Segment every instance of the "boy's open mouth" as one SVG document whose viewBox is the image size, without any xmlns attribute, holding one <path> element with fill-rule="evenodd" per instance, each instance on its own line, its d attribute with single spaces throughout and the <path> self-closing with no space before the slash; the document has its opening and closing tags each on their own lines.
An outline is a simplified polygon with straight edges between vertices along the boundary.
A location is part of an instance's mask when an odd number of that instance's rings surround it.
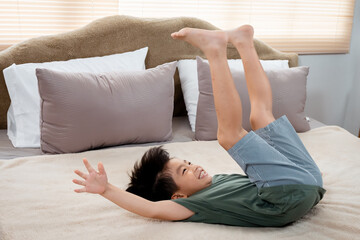
<svg viewBox="0 0 360 240">
<path fill-rule="evenodd" d="M 208 174 L 206 171 L 202 170 L 201 171 L 198 178 L 201 179 L 207 176 Z"/>
</svg>

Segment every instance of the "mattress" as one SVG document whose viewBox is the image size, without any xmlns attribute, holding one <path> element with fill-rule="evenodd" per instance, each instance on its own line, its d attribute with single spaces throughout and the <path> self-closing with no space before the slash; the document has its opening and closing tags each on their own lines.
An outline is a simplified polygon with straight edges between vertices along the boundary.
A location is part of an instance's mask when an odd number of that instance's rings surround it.
<svg viewBox="0 0 360 240">
<path fill-rule="evenodd" d="M 136 162 L 150 146 L 137 146 L 110 148 L 73 154 L 45 155 L 18 158 L 0 162 L 0 240 L 28 239 L 45 240 L 59 239 L 250 239 L 358 239 L 360 231 L 360 188 L 355 187 L 359 175 L 360 163 L 360 140 L 342 128 L 334 126 L 323 126 L 298 134 L 323 173 L 324 187 L 327 191 L 322 200 L 302 218 L 294 223 L 282 228 L 249 228 L 199 223 L 171 222 L 147 219 L 124 210 L 98 195 L 86 194 L 78 194 L 73 191 L 77 186 L 70 181 L 76 176 L 72 170 L 77 169 L 85 171 L 81 159 L 86 157 L 93 166 L 101 160 L 104 165 L 111 183 L 124 189 L 129 181 L 128 174 Z M 168 150 L 172 156 L 189 160 L 202 166 L 209 174 L 224 173 L 243 173 L 241 169 L 219 145 L 217 141 L 176 141 L 175 137 L 173 142 L 165 143 L 164 148 Z"/>
</svg>

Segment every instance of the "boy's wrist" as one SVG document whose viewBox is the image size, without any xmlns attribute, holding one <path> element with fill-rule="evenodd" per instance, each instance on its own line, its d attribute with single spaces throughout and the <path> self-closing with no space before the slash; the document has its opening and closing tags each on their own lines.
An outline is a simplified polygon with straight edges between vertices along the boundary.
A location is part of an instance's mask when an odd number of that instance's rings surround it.
<svg viewBox="0 0 360 240">
<path fill-rule="evenodd" d="M 111 184 L 109 183 L 107 183 L 105 187 L 105 191 L 104 189 L 103 193 L 100 193 L 101 196 L 103 196 L 108 192 L 111 187 Z"/>
</svg>

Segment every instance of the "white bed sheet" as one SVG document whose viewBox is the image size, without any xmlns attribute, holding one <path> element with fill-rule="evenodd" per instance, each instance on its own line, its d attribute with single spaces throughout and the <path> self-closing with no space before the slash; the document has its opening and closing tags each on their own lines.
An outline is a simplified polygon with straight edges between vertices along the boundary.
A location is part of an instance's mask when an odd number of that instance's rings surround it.
<svg viewBox="0 0 360 240">
<path fill-rule="evenodd" d="M 104 163 L 110 182 L 124 189 L 129 181 L 127 174 L 133 165 L 149 147 L 148 146 L 104 149 L 74 154 L 67 154 L 48 156 L 47 155 L 19 158 L 8 161 L 0 161 L 0 240 L 31 239 L 97 239 L 239 239 L 358 239 L 360 231 L 360 189 L 356 185 L 360 170 L 360 140 L 343 129 L 335 126 L 324 126 L 299 134 L 300 137 L 323 173 L 324 187 L 327 191 L 321 202 L 300 220 L 284 228 L 247 228 L 207 224 L 158 221 L 144 218 L 126 211 L 97 195 L 85 194 L 77 194 L 72 191 L 76 186 L 71 181 L 75 176 L 73 170 L 77 168 L 84 170 L 81 160 L 84 156 L 93 164 L 100 160 Z M 165 148 L 174 156 L 190 160 L 203 166 L 210 174 L 243 172 L 216 141 L 191 141 L 165 144 Z"/>
</svg>

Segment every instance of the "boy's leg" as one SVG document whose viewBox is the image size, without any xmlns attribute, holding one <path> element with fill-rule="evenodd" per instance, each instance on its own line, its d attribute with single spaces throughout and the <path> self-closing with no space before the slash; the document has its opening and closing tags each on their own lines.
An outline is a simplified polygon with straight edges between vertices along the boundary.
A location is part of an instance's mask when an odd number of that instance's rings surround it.
<svg viewBox="0 0 360 240">
<path fill-rule="evenodd" d="M 233 30 L 228 31 L 229 40 L 237 49 L 242 59 L 244 67 L 251 105 L 251 111 L 250 120 L 253 130 L 257 130 L 256 133 L 266 141 L 269 145 L 273 147 L 293 163 L 311 173 L 316 180 L 318 185 L 322 186 L 321 174 L 318 168 L 286 117 L 283 117 L 274 122 L 275 119 L 272 113 L 272 93 L 269 81 L 261 65 L 253 43 L 253 27 L 246 25 Z"/>
<path fill-rule="evenodd" d="M 256 130 L 264 127 L 275 120 L 275 119 L 272 113 L 272 93 L 270 83 L 260 63 L 253 41 L 254 29 L 249 25 L 245 25 L 233 30 L 228 31 L 229 41 L 237 48 L 242 60 L 245 72 L 245 77 L 249 94 L 251 105 L 250 121 L 252 129 Z"/>
<path fill-rule="evenodd" d="M 199 29 L 186 28 L 172 34 L 172 38 L 184 40 L 196 47 L 200 48 L 204 53 L 209 61 L 213 88 L 215 106 L 218 122 L 218 130 L 217 135 L 219 143 L 227 150 L 230 148 L 247 134 L 247 131 L 242 128 L 242 110 L 241 101 L 237 91 L 228 65 L 226 52 L 228 40 L 228 34 L 223 31 L 211 31 Z"/>
<path fill-rule="evenodd" d="M 210 31 L 195 29 L 182 29 L 181 31 L 172 34 L 172 38 L 184 40 L 201 49 L 209 60 L 212 78 L 215 105 L 218 119 L 218 138 L 219 142 L 230 154 L 254 183 L 259 187 L 289 184 L 308 184 L 315 185 L 316 181 L 312 175 L 306 170 L 296 165 L 274 148 L 253 132 L 248 133 L 241 127 L 242 115 L 241 102 L 233 82 L 226 58 L 226 42 L 230 34 L 220 31 Z M 255 122 L 258 128 L 265 126 L 274 121 L 272 114 L 268 114 L 269 106 L 262 102 L 256 98 L 252 98 L 255 103 L 261 111 L 261 114 L 265 114 L 264 121 Z M 252 61 L 250 57 L 254 57 L 253 53 L 249 52 L 249 59 L 246 54 L 241 56 L 249 60 L 249 64 L 244 64 L 245 69 L 249 74 L 249 67 Z M 247 31 L 243 31 L 246 41 L 252 41 L 252 35 Z M 258 75 L 254 73 L 250 75 L 250 79 Z M 259 114 L 252 111 L 253 116 Z M 255 66 L 255 71 L 260 71 Z M 264 88 L 265 93 L 269 88 Z"/>
</svg>

